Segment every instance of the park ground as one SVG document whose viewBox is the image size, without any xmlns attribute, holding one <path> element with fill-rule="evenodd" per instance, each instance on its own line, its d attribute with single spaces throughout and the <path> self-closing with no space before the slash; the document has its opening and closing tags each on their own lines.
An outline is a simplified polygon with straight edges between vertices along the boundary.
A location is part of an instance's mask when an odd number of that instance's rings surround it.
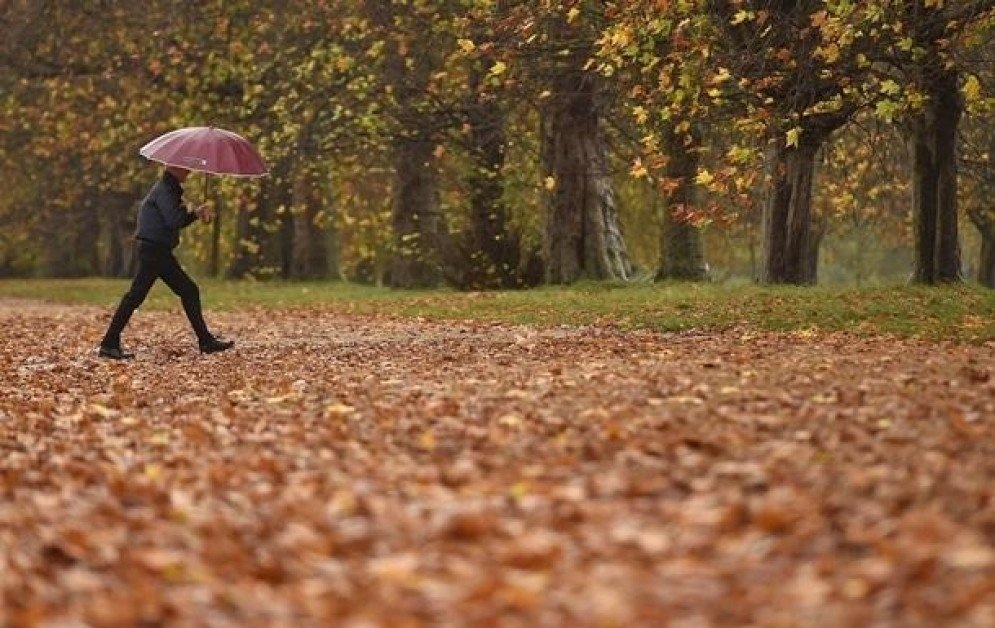
<svg viewBox="0 0 995 628">
<path fill-rule="evenodd" d="M 209 284 L 204 289 L 211 326 L 239 342 L 231 352 L 200 357 L 177 304 L 162 290 L 135 317 L 124 338 L 139 357 L 126 363 L 97 360 L 94 350 L 125 283 L 85 282 L 0 282 L 0 626 L 253 625 L 316 626 L 990 626 L 995 624 L 995 333 L 992 293 L 971 289 L 884 289 L 859 292 L 671 287 L 627 289 L 604 287 L 497 294 L 401 293 L 352 288 Z"/>
</svg>

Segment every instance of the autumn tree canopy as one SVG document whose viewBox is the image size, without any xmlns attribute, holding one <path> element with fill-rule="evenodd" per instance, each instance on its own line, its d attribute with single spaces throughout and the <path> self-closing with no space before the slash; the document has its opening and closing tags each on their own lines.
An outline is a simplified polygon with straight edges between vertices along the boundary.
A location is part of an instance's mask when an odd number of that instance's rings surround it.
<svg viewBox="0 0 995 628">
<path fill-rule="evenodd" d="M 198 124 L 230 127 L 257 142 L 272 166 L 272 176 L 259 183 L 193 180 L 191 190 L 221 206 L 221 221 L 189 236 L 188 259 L 212 275 L 300 278 L 340 277 L 406 287 L 448 284 L 463 288 L 498 288 L 592 279 L 700 279 L 733 248 L 755 261 L 739 270 L 767 283 L 815 283 L 821 261 L 857 268 L 839 255 L 853 248 L 853 215 L 884 218 L 864 222 L 862 250 L 898 247 L 910 251 L 906 274 L 923 283 L 961 280 L 965 273 L 991 284 L 990 141 L 993 100 L 990 42 L 995 11 L 992 0 L 896 2 L 721 0 L 391 2 L 384 0 L 170 3 L 96 3 L 83 8 L 64 0 L 0 4 L 0 159 L 9 182 L 0 204 L 0 274 L 123 275 L 129 272 L 134 207 L 156 174 L 137 154 L 137 147 L 167 129 Z M 849 178 L 828 178 L 829 165 Z"/>
</svg>

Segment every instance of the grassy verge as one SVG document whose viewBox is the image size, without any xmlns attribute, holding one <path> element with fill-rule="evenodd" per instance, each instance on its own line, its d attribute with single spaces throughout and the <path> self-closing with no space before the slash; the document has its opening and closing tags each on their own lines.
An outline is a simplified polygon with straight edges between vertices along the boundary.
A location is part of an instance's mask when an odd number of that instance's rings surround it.
<svg viewBox="0 0 995 628">
<path fill-rule="evenodd" d="M 398 291 L 340 283 L 229 282 L 208 280 L 200 282 L 206 308 L 222 310 L 316 307 L 336 312 L 375 313 L 436 319 L 467 319 L 547 325 L 566 324 L 608 324 L 626 328 L 665 330 L 744 328 L 762 330 L 813 331 L 847 331 L 864 335 L 892 334 L 904 337 L 981 342 L 995 339 L 995 291 L 969 286 L 937 287 L 895 287 L 862 289 L 736 286 L 681 284 L 647 284 L 627 285 L 587 283 L 569 287 L 549 287 L 532 290 L 486 293 L 461 293 L 443 290 L 425 291 Z M 76 280 L 0 280 L 0 297 L 18 297 L 64 303 L 83 303 L 112 308 L 129 285 L 125 280 L 80 279 Z M 154 309 L 178 309 L 178 301 L 163 285 L 157 284 L 145 306 Z"/>
</svg>

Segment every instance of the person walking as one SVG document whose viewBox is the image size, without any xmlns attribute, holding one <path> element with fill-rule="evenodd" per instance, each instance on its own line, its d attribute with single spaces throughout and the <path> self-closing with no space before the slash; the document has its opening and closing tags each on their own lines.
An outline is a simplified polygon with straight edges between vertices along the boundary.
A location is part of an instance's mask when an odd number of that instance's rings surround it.
<svg viewBox="0 0 995 628">
<path fill-rule="evenodd" d="M 160 178 L 153 186 L 139 208 L 136 235 L 138 268 L 129 290 L 120 301 L 97 351 L 100 357 L 119 360 L 134 358 L 134 354 L 124 350 L 121 345 L 121 335 L 133 313 L 144 301 L 156 280 L 160 278 L 180 299 L 187 317 L 196 335 L 201 353 L 213 353 L 230 349 L 235 343 L 230 340 L 220 340 L 210 333 L 203 317 L 198 286 L 182 268 L 172 252 L 179 243 L 179 231 L 199 219 L 208 224 L 215 216 L 207 204 L 201 205 L 191 212 L 184 203 L 182 184 L 190 173 L 189 169 L 168 164 Z"/>
</svg>

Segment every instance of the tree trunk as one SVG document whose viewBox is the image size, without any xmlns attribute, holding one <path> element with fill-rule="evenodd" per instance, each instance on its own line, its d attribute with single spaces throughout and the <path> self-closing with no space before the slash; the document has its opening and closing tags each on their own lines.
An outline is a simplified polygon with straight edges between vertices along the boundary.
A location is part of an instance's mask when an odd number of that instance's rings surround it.
<svg viewBox="0 0 995 628">
<path fill-rule="evenodd" d="M 264 178 L 254 199 L 245 194 L 239 197 L 236 225 L 236 244 L 231 264 L 225 277 L 236 279 L 251 276 L 287 276 L 290 262 L 290 249 L 292 224 L 288 226 L 289 218 L 290 190 L 288 173 L 293 166 L 284 158 L 273 163 L 270 175 Z"/>
<path fill-rule="evenodd" d="M 978 280 L 981 285 L 991 288 L 995 288 L 995 213 L 986 214 L 984 210 L 980 208 L 968 211 L 968 214 L 979 233 L 981 241 L 978 275 Z"/>
<path fill-rule="evenodd" d="M 392 3 L 388 0 L 365 0 L 365 10 L 373 24 L 381 30 L 385 41 L 385 79 L 393 98 L 392 107 L 398 126 L 394 144 L 394 167 L 395 173 L 392 210 L 394 249 L 390 277 L 390 286 L 398 288 L 435 287 L 441 280 L 439 253 L 442 223 L 438 206 L 433 131 L 434 122 L 422 111 L 428 82 L 434 67 L 434 52 L 421 34 L 399 32 Z M 406 39 L 405 46 L 415 45 L 416 49 L 402 54 L 400 39 Z"/>
<path fill-rule="evenodd" d="M 811 222 L 812 185 L 816 153 L 825 136 L 812 132 L 803 132 L 797 147 L 787 147 L 782 144 L 775 148 L 771 162 L 771 189 L 764 209 L 763 224 L 764 243 L 761 282 L 767 284 L 813 284 L 817 278 L 812 260 L 817 258 L 817 250 L 813 252 L 813 238 Z"/>
<path fill-rule="evenodd" d="M 961 281 L 961 270 L 958 225 L 956 154 L 956 134 L 963 108 L 963 104 L 957 86 L 957 72 L 950 70 L 936 70 L 935 76 L 928 88 L 930 97 L 922 114 L 913 121 L 911 137 L 913 157 L 913 211 L 915 242 L 915 263 L 913 278 L 914 283 L 930 284 Z"/>
<path fill-rule="evenodd" d="M 488 274 L 496 278 L 499 286 L 507 286 L 518 262 L 517 255 L 511 255 L 508 249 L 509 235 L 507 231 L 507 209 L 504 203 L 501 173 L 504 161 L 505 138 L 503 117 L 495 105 L 478 104 L 470 114 L 471 155 L 474 162 L 469 181 L 473 242 L 475 250 L 483 255 Z"/>
<path fill-rule="evenodd" d="M 995 288 L 995 225 L 990 225 L 988 230 L 982 237 L 982 241 L 979 265 L 979 283 L 989 288 Z"/>
<path fill-rule="evenodd" d="M 77 277 L 98 274 L 100 267 L 98 246 L 101 231 L 97 207 L 94 201 L 95 190 L 87 189 L 74 199 L 67 208 L 57 209 L 59 213 L 55 220 L 46 220 L 42 226 L 43 247 L 40 268 L 42 276 L 51 277 Z"/>
<path fill-rule="evenodd" d="M 102 209 L 105 252 L 101 265 L 101 274 L 108 277 L 130 277 L 133 269 L 135 223 L 137 212 L 136 191 L 111 191 L 103 195 Z"/>
<path fill-rule="evenodd" d="M 393 198 L 392 221 L 395 248 L 392 263 L 390 281 L 392 287 L 399 288 L 435 287 L 441 282 L 437 256 L 440 228 L 433 150 L 433 143 L 426 139 L 402 139 L 395 143 L 395 186 Z"/>
<path fill-rule="evenodd" d="M 542 159 L 544 176 L 551 177 L 555 186 L 548 199 L 545 241 L 548 283 L 568 284 L 581 278 L 625 280 L 632 277 L 632 267 L 619 224 L 615 194 L 607 167 L 605 141 L 600 128 L 600 117 L 596 100 L 595 77 L 585 72 L 575 63 L 572 68 L 562 73 L 554 83 L 554 92 L 543 120 L 542 137 Z"/>
<path fill-rule="evenodd" d="M 294 237 L 292 277 L 296 279 L 326 279 L 329 273 L 328 252 L 324 222 L 320 214 L 322 198 L 315 174 L 312 169 L 306 167 L 294 183 Z"/>
<path fill-rule="evenodd" d="M 105 237 L 106 253 L 101 266 L 101 275 L 107 277 L 122 277 L 128 263 L 124 248 L 121 243 L 125 236 L 121 227 L 120 221 L 114 216 L 108 216 L 106 224 L 106 233 Z"/>
<path fill-rule="evenodd" d="M 691 150 L 678 138 L 671 135 L 668 142 L 668 162 L 666 172 L 667 178 L 677 182 L 677 187 L 668 195 L 663 211 L 660 243 L 661 247 L 659 266 L 655 277 L 656 281 L 674 280 L 687 281 L 701 281 L 707 277 L 700 230 L 689 222 L 687 213 L 694 205 L 694 178 L 699 162 L 697 151 Z"/>
<path fill-rule="evenodd" d="M 470 88 L 478 97 L 468 106 L 467 118 L 470 140 L 469 152 L 472 160 L 466 182 L 470 199 L 470 228 L 466 251 L 461 251 L 460 257 L 451 262 L 463 266 L 461 287 L 476 289 L 517 287 L 520 283 L 520 254 L 518 238 L 508 229 L 508 213 L 504 198 L 504 183 L 502 171 L 505 163 L 506 136 L 505 129 L 505 112 L 494 96 L 480 95 L 479 88 L 486 68 L 477 68 L 470 76 Z"/>
<path fill-rule="evenodd" d="M 239 201 L 236 222 L 236 242 L 232 261 L 225 276 L 230 279 L 242 279 L 248 277 L 257 264 L 262 230 L 260 225 L 262 221 L 261 210 L 261 199 L 257 199 L 255 203 L 246 196 L 242 196 Z"/>
<path fill-rule="evenodd" d="M 824 217 L 810 230 L 810 234 L 805 262 L 807 275 L 810 279 L 812 284 L 817 283 L 818 279 L 819 255 L 821 243 L 829 229 L 828 219 Z"/>
<path fill-rule="evenodd" d="M 290 279 L 292 274 L 294 251 L 295 223 L 289 200 L 289 193 L 281 195 L 284 201 L 277 206 L 277 219 L 278 225 L 276 259 L 280 277 L 285 280 Z"/>
</svg>

